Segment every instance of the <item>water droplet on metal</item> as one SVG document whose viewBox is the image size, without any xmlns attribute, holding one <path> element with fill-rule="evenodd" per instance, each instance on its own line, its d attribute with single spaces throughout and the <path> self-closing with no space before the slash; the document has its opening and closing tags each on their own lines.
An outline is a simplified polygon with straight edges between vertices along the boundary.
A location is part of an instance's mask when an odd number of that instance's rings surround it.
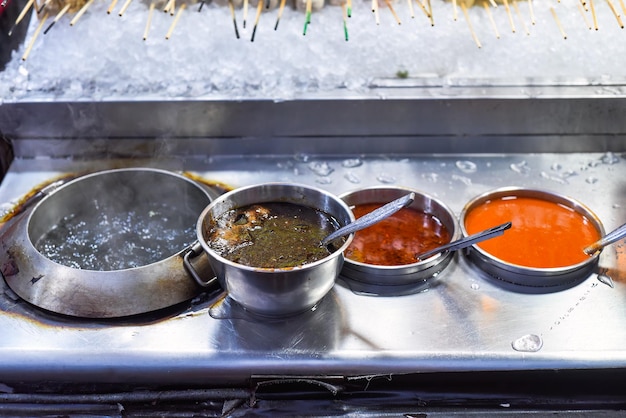
<svg viewBox="0 0 626 418">
<path fill-rule="evenodd" d="M 617 204 L 613 204 L 612 207 L 614 209 L 620 209 L 621 207 L 621 205 Z"/>
<path fill-rule="evenodd" d="M 362 159 L 356 158 L 352 158 L 350 159 L 346 159 L 342 161 L 342 167 L 351 168 L 360 167 L 363 163 Z"/>
<path fill-rule="evenodd" d="M 510 165 L 510 169 L 515 172 L 521 174 L 527 174 L 532 170 L 528 166 L 526 161 L 522 161 L 522 162 L 516 164 L 514 163 Z"/>
<path fill-rule="evenodd" d="M 464 160 L 462 161 L 457 161 L 455 164 L 457 168 L 463 172 L 468 174 L 471 173 L 475 173 L 477 170 L 477 165 L 471 161 Z"/>
<path fill-rule="evenodd" d="M 357 175 L 351 172 L 349 172 L 344 175 L 344 177 L 345 179 L 350 182 L 355 184 L 359 184 L 361 180 L 360 179 Z"/>
<path fill-rule="evenodd" d="M 308 164 L 309 169 L 317 175 L 320 176 L 327 176 L 333 172 L 335 170 L 326 162 L 321 162 L 315 161 Z"/>
<path fill-rule="evenodd" d="M 540 350 L 543 345 L 543 341 L 541 337 L 535 334 L 527 334 L 515 340 L 511 344 L 512 348 L 517 351 L 524 352 L 536 352 Z"/>
<path fill-rule="evenodd" d="M 382 183 L 387 184 L 391 184 L 396 182 L 396 178 L 393 176 L 387 173 L 382 173 L 377 176 L 377 180 Z"/>
<path fill-rule="evenodd" d="M 423 173 L 422 176 L 422 178 L 428 181 L 435 183 L 438 181 L 438 177 L 439 177 L 437 173 Z"/>
<path fill-rule="evenodd" d="M 560 176 L 555 175 L 551 175 L 543 171 L 541 173 L 541 177 L 545 179 L 550 180 L 556 182 L 560 184 L 569 184 L 569 182 L 564 178 Z"/>
<path fill-rule="evenodd" d="M 321 176 L 316 178 L 316 183 L 324 185 L 330 184 L 332 183 L 332 179 L 330 177 L 326 176 Z"/>
<path fill-rule="evenodd" d="M 554 171 L 558 171 L 561 170 L 562 166 L 560 163 L 553 163 L 550 168 Z"/>
<path fill-rule="evenodd" d="M 472 182 L 470 178 L 462 176 L 454 175 L 452 175 L 452 179 L 456 181 L 459 181 L 467 186 L 473 185 L 472 184 Z"/>
<path fill-rule="evenodd" d="M 589 177 L 584 180 L 589 184 L 596 184 L 599 180 L 598 178 L 594 177 Z"/>
<path fill-rule="evenodd" d="M 302 153 L 299 153 L 294 156 L 294 159 L 299 162 L 305 163 L 309 162 L 310 158 L 310 156 L 306 154 Z"/>
<path fill-rule="evenodd" d="M 609 151 L 610 152 L 605 153 L 601 158 L 602 163 L 605 164 L 611 165 L 616 164 L 620 162 L 620 157 L 615 154 L 614 153 Z"/>
<path fill-rule="evenodd" d="M 480 285 L 477 283 L 472 283 L 470 286 L 471 289 L 474 290 L 478 290 L 480 289 Z"/>
<path fill-rule="evenodd" d="M 597 276 L 598 281 L 610 287 L 610 288 L 614 288 L 614 283 L 611 277 L 607 275 L 603 272 L 604 273 L 599 273 Z"/>
</svg>

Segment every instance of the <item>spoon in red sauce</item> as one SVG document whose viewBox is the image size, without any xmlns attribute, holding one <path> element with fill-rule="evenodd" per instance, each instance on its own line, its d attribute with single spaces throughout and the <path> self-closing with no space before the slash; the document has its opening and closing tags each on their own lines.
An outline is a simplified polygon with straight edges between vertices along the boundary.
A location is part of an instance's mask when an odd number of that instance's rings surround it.
<svg viewBox="0 0 626 418">
<path fill-rule="evenodd" d="M 502 224 L 477 233 L 460 239 L 438 247 L 434 249 L 415 256 L 418 260 L 422 261 L 444 251 L 455 251 L 472 245 L 479 242 L 502 235 L 506 229 L 510 229 L 512 225 L 511 221 L 506 223 Z"/>
<path fill-rule="evenodd" d="M 588 246 L 583 249 L 583 250 L 587 255 L 591 256 L 606 246 L 616 242 L 620 240 L 626 236 L 626 224 L 624 224 L 607 234 L 599 240 Z"/>
<path fill-rule="evenodd" d="M 415 193 L 413 192 L 392 201 L 379 208 L 372 211 L 364 215 L 352 222 L 338 229 L 324 238 L 321 242 L 321 246 L 325 246 L 334 240 L 338 238 L 360 230 L 368 227 L 387 218 L 404 207 L 409 205 L 415 200 Z"/>
</svg>

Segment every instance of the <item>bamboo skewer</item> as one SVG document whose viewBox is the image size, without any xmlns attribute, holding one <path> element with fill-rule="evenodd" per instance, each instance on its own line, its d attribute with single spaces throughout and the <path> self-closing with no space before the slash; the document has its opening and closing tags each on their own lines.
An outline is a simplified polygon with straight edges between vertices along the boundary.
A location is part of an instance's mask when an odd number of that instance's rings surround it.
<svg viewBox="0 0 626 418">
<path fill-rule="evenodd" d="M 508 2 L 508 0 L 504 0 L 504 4 L 505 8 L 508 18 L 511 28 L 512 32 L 514 33 L 517 31 L 516 30 L 513 18 Z"/>
<path fill-rule="evenodd" d="M 597 22 L 597 17 L 593 0 L 590 0 L 589 2 L 589 6 L 592 14 L 593 24 L 593 26 L 596 31 L 599 30 L 598 21 Z"/>
<path fill-rule="evenodd" d="M 533 4 L 533 0 L 528 0 L 529 11 L 532 25 L 535 25 L 536 21 L 534 11 Z"/>
<path fill-rule="evenodd" d="M 522 24 L 523 27 L 527 35 L 531 35 L 530 34 L 529 30 L 525 22 L 518 6 L 517 0 L 513 0 L 512 4 L 515 11 Z"/>
<path fill-rule="evenodd" d="M 35 31 L 31 40 L 25 52 L 22 57 L 22 61 L 26 61 L 32 49 L 34 44 L 42 29 L 45 23 L 48 18 L 49 14 L 47 11 L 44 16 L 41 20 Z"/>
<path fill-rule="evenodd" d="M 423 3 L 418 0 L 416 0 L 416 1 L 420 8 L 428 19 L 430 19 L 430 14 L 426 8 Z"/>
<path fill-rule="evenodd" d="M 257 9 L 257 13 L 256 13 L 254 25 L 251 38 L 251 42 L 254 42 L 254 40 L 258 24 L 262 11 L 263 4 L 263 0 L 258 0 Z"/>
<path fill-rule="evenodd" d="M 372 12 L 374 13 L 375 19 L 376 24 L 379 25 L 380 23 L 379 13 L 378 0 L 372 0 Z"/>
<path fill-rule="evenodd" d="M 46 7 L 46 6 L 50 4 L 51 0 L 45 0 L 37 10 L 36 13 L 38 14 L 42 12 Z"/>
<path fill-rule="evenodd" d="M 626 3 L 625 5 L 624 0 L 619 0 L 620 5 L 623 13 L 624 13 L 625 16 L 626 14 Z"/>
<path fill-rule="evenodd" d="M 349 41 L 348 31 L 347 20 L 348 16 L 349 18 L 347 9 L 346 4 L 342 2 L 341 4 L 342 10 L 343 23 L 344 35 L 345 41 Z"/>
<path fill-rule="evenodd" d="M 346 13 L 345 13 L 348 18 L 350 18 L 352 14 L 352 0 L 347 0 Z"/>
<path fill-rule="evenodd" d="M 72 4 L 68 3 L 59 11 L 52 22 L 44 31 L 44 35 L 48 33 L 48 32 L 69 9 L 71 5 Z"/>
<path fill-rule="evenodd" d="M 501 38 L 495 21 L 489 5 L 485 2 L 483 2 L 483 6 L 486 11 L 488 18 L 490 21 L 496 37 L 497 39 Z"/>
<path fill-rule="evenodd" d="M 413 20 L 414 16 L 415 18 L 413 5 L 412 3 L 412 0 L 407 0 L 407 4 L 409 9 L 410 16 Z"/>
<path fill-rule="evenodd" d="M 401 21 L 399 17 L 395 11 L 392 4 L 390 0 L 385 0 L 385 2 L 387 6 L 392 14 L 398 25 L 401 25 Z"/>
<path fill-rule="evenodd" d="M 496 2 L 494 1 L 496 0 L 489 0 L 490 3 L 492 7 L 497 8 L 498 6 Z"/>
<path fill-rule="evenodd" d="M 583 5 L 580 3 L 578 3 L 578 7 L 581 14 L 589 30 L 593 30 L 591 29 L 593 28 L 591 23 L 588 19 L 586 15 L 586 12 Z"/>
<path fill-rule="evenodd" d="M 163 12 L 166 13 L 170 13 L 173 6 L 174 8 L 175 6 L 175 0 L 168 0 L 165 5 L 163 9 Z"/>
<path fill-rule="evenodd" d="M 564 39 L 567 39 L 567 36 L 563 28 L 555 10 L 554 7 L 550 7 L 550 11 L 558 27 L 560 32 Z"/>
<path fill-rule="evenodd" d="M 240 38 L 236 20 L 235 9 L 234 10 L 233 0 L 228 0 L 228 3 L 231 15 L 233 22 L 236 38 L 238 39 Z"/>
<path fill-rule="evenodd" d="M 306 35 L 307 30 L 309 25 L 311 21 L 312 7 L 312 0 L 306 0 L 306 11 L 305 22 L 303 30 L 303 35 Z"/>
<path fill-rule="evenodd" d="M 111 13 L 115 7 L 118 1 L 119 0 L 112 0 L 112 1 L 108 9 L 107 10 L 107 14 L 111 14 Z"/>
<path fill-rule="evenodd" d="M 243 19 L 242 26 L 245 30 L 246 26 L 248 13 L 249 4 L 249 0 L 244 0 L 243 5 Z"/>
<path fill-rule="evenodd" d="M 277 16 L 277 19 L 275 25 L 274 30 L 277 30 L 278 26 L 284 10 L 286 2 L 286 0 L 281 0 Z"/>
<path fill-rule="evenodd" d="M 431 23 L 431 27 L 435 25 L 431 0 L 425 0 L 427 1 L 429 17 Z"/>
<path fill-rule="evenodd" d="M 180 18 L 187 5 L 186 3 L 182 3 L 178 10 L 178 11 L 175 16 L 174 20 L 171 25 L 165 37 L 166 41 L 170 39 L 174 29 Z"/>
<path fill-rule="evenodd" d="M 126 11 L 130 5 L 132 1 L 133 0 L 126 0 L 119 12 L 119 15 L 121 18 Z"/>
<path fill-rule="evenodd" d="M 152 18 L 154 11 L 155 7 L 155 3 L 153 0 L 150 4 L 148 13 L 148 17 L 144 31 L 143 38 L 144 41 L 147 40 L 148 35 L 150 30 Z"/>
<path fill-rule="evenodd" d="M 23 19 L 34 3 L 34 0 L 29 0 L 20 13 L 17 18 L 15 22 L 11 28 L 8 33 L 8 36 L 11 36 L 14 29 Z"/>
<path fill-rule="evenodd" d="M 607 0 L 607 2 L 618 23 L 618 24 L 623 30 L 624 26 L 621 17 L 615 7 L 612 1 L 611 0 Z"/>
<path fill-rule="evenodd" d="M 457 4 L 457 0 L 452 0 L 453 8 L 453 20 L 455 20 L 455 22 L 458 18 Z M 460 0 L 463 2 L 464 4 L 464 0 Z"/>
<path fill-rule="evenodd" d="M 463 12 L 465 19 L 467 23 L 473 39 L 476 44 L 478 48 L 482 48 L 482 46 L 474 30 L 470 20 L 468 11 L 464 1 L 462 1 L 461 4 L 461 8 Z"/>
<path fill-rule="evenodd" d="M 70 26 L 74 26 L 75 24 L 86 11 L 94 1 L 95 0 L 88 0 L 78 12 L 70 22 Z"/>
</svg>

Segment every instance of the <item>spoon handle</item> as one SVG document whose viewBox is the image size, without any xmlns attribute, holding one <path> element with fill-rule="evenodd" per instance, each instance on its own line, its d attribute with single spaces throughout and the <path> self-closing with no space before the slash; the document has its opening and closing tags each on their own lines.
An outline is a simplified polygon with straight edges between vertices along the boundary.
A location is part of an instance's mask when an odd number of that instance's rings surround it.
<svg viewBox="0 0 626 418">
<path fill-rule="evenodd" d="M 586 254 L 590 255 L 594 254 L 605 246 L 606 246 L 620 240 L 626 236 L 626 224 L 624 224 L 611 232 L 607 234 L 599 240 L 592 244 L 588 246 L 583 250 Z"/>
<path fill-rule="evenodd" d="M 415 198 L 415 193 L 412 192 L 404 196 L 388 203 L 381 207 L 359 218 L 353 222 L 342 227 L 329 235 L 321 241 L 321 245 L 325 246 L 334 240 L 338 238 L 368 227 L 380 221 L 398 211 L 413 202 Z"/>
<path fill-rule="evenodd" d="M 502 235 L 504 231 L 510 228 L 512 224 L 511 221 L 497 226 L 447 244 L 421 254 L 417 254 L 416 257 L 419 260 L 424 260 L 434 255 L 447 250 L 452 251 L 464 248 L 487 239 Z"/>
</svg>

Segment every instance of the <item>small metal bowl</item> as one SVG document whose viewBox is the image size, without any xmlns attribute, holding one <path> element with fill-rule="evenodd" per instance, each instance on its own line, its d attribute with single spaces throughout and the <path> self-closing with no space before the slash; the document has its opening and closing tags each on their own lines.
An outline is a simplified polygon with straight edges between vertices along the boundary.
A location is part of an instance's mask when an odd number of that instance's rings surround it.
<svg viewBox="0 0 626 418">
<path fill-rule="evenodd" d="M 388 286 L 413 286 L 421 284 L 439 273 L 448 265 L 452 258 L 452 253 L 446 251 L 424 260 L 409 264 L 388 266 L 369 264 L 352 260 L 346 257 L 342 271 L 342 275 L 346 278 L 377 287 Z M 408 207 L 437 217 L 450 232 L 451 240 L 458 239 L 460 232 L 457 220 L 451 209 L 439 200 L 420 191 L 408 188 L 393 186 L 381 186 L 356 190 L 342 194 L 340 198 L 350 206 L 354 206 L 360 204 L 379 203 L 383 204 L 403 196 L 411 192 L 415 192 L 415 200 Z"/>
<path fill-rule="evenodd" d="M 497 283 L 515 287 L 543 289 L 548 290 L 558 290 L 570 287 L 580 282 L 591 274 L 598 262 L 599 252 L 580 263 L 561 267 L 547 268 L 530 267 L 511 263 L 495 257 L 475 244 L 467 250 L 468 258 L 491 278 L 496 279 Z M 541 190 L 512 187 L 498 189 L 479 195 L 466 204 L 460 215 L 459 222 L 464 235 L 468 234 L 466 227 L 466 220 L 469 213 L 486 202 L 499 199 L 521 197 L 538 199 L 564 206 L 582 215 L 589 220 L 602 237 L 604 233 L 604 228 L 600 220 L 591 210 L 581 203 L 571 198 L 552 192 Z M 510 245 L 516 245 L 513 241 Z M 511 227 L 515 229 L 515 224 Z"/>
<path fill-rule="evenodd" d="M 348 206 L 335 195 L 314 187 L 290 183 L 266 183 L 239 188 L 220 196 L 207 206 L 200 216 L 196 228 L 198 240 L 206 254 L 221 287 L 226 290 L 231 298 L 252 313 L 267 317 L 284 317 L 304 312 L 314 307 L 333 287 L 344 262 L 343 252 L 352 240 L 353 234 L 348 236 L 343 244 L 323 259 L 310 263 L 297 266 L 281 268 L 269 268 L 253 267 L 230 261 L 215 251 L 207 241 L 210 228 L 220 216 L 230 210 L 254 204 L 273 202 L 293 203 L 317 209 L 331 216 L 342 226 L 354 221 L 354 217 Z"/>
</svg>

